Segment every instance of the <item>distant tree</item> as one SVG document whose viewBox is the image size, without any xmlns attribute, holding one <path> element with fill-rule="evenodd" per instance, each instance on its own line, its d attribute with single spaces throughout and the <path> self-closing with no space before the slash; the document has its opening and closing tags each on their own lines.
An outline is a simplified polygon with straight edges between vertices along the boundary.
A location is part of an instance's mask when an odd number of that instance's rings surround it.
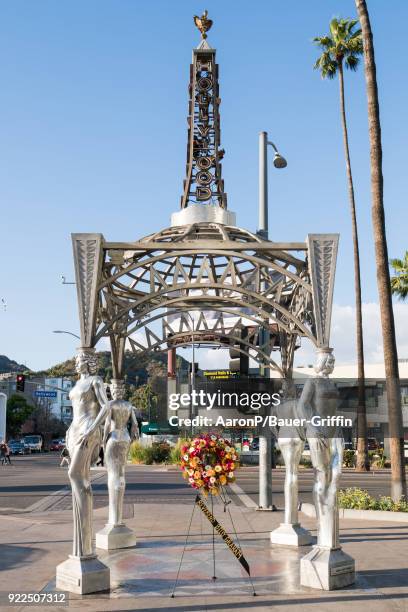
<svg viewBox="0 0 408 612">
<path fill-rule="evenodd" d="M 129 400 L 134 406 L 140 410 L 142 414 L 142 418 L 145 420 L 153 420 L 155 412 L 154 408 L 157 406 L 158 398 L 157 394 L 154 392 L 150 383 L 136 387 L 133 392 L 130 396 Z"/>
<path fill-rule="evenodd" d="M 14 394 L 7 400 L 7 414 L 6 429 L 8 437 L 12 437 L 20 434 L 23 423 L 27 420 L 34 410 L 33 406 L 29 405 L 25 397 L 21 395 Z"/>
<path fill-rule="evenodd" d="M 334 79 L 337 74 L 339 79 L 340 106 L 347 177 L 351 218 L 354 261 L 354 277 L 356 312 L 356 340 L 358 375 L 358 402 L 357 425 L 357 454 L 356 471 L 369 471 L 369 462 L 367 444 L 367 428 L 365 386 L 364 353 L 362 315 L 361 280 L 358 229 L 357 222 L 354 188 L 350 157 L 348 131 L 347 125 L 344 84 L 344 66 L 351 71 L 356 71 L 363 51 L 363 45 L 361 29 L 355 29 L 359 21 L 352 19 L 334 19 L 330 22 L 330 33 L 322 37 L 314 38 L 314 43 L 318 45 L 322 51 L 321 56 L 317 59 L 314 68 L 320 70 L 322 78 Z"/>
<path fill-rule="evenodd" d="M 52 413 L 50 402 L 48 400 L 44 401 L 43 398 L 37 398 L 31 415 L 33 429 L 32 433 L 41 434 L 44 441 L 44 448 L 48 450 L 52 438 L 56 437 L 60 437 L 65 434 L 67 427 L 63 421 Z"/>
<path fill-rule="evenodd" d="M 405 255 L 403 260 L 396 258 L 389 261 L 396 275 L 391 277 L 391 288 L 392 294 L 397 296 L 404 301 L 408 295 L 408 251 L 406 251 Z"/>
<path fill-rule="evenodd" d="M 105 383 L 110 384 L 113 377 L 113 371 L 111 366 L 110 365 L 105 369 L 104 374 L 104 381 Z"/>
</svg>

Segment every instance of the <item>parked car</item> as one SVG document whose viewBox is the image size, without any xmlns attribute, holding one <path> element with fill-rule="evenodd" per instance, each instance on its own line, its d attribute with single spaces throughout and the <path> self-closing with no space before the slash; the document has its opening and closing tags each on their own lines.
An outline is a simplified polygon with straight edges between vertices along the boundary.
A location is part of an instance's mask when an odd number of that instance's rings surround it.
<svg viewBox="0 0 408 612">
<path fill-rule="evenodd" d="M 65 442 L 61 441 L 61 439 L 53 439 L 51 442 L 50 447 L 50 451 L 61 451 L 65 446 Z"/>
<path fill-rule="evenodd" d="M 10 454 L 15 455 L 20 454 L 18 455 L 23 455 L 30 454 L 31 450 L 23 441 L 19 440 L 12 440 L 7 443 L 9 444 L 8 445 L 10 450 Z"/>
<path fill-rule="evenodd" d="M 31 452 L 41 452 L 41 451 L 43 447 L 43 440 L 41 436 L 39 435 L 28 435 L 30 436 L 25 436 L 23 439 L 24 444 L 30 448 Z"/>
</svg>

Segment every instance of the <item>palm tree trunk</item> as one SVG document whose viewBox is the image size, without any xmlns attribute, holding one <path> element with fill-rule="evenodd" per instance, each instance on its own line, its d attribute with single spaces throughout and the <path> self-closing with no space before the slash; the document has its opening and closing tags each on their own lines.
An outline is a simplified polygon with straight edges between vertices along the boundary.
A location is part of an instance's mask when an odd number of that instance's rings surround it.
<svg viewBox="0 0 408 612">
<path fill-rule="evenodd" d="M 372 218 L 375 250 L 377 277 L 381 317 L 388 407 L 391 462 L 391 495 L 394 500 L 398 500 L 407 493 L 406 484 L 402 415 L 397 351 L 391 293 L 383 200 L 382 149 L 378 94 L 373 39 L 367 6 L 365 0 L 355 0 L 363 35 L 366 85 L 368 104 L 368 113 L 370 148 L 372 205 Z"/>
<path fill-rule="evenodd" d="M 340 59 L 339 68 L 340 105 L 343 133 L 343 138 L 345 155 L 352 226 L 352 234 L 354 261 L 354 277 L 356 312 L 356 334 L 358 389 L 357 426 L 357 456 L 356 471 L 369 471 L 369 464 L 367 448 L 367 430 L 365 385 L 364 354 L 362 316 L 361 279 L 360 268 L 359 245 L 353 181 L 351 167 L 345 105 L 343 65 Z"/>
</svg>

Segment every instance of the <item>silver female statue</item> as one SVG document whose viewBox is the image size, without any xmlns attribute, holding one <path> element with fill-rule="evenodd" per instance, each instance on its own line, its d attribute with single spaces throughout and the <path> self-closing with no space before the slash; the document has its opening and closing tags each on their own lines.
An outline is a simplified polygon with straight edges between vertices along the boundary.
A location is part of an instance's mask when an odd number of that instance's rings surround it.
<svg viewBox="0 0 408 612">
<path fill-rule="evenodd" d="M 307 419 L 306 434 L 309 443 L 311 458 L 315 473 L 314 494 L 317 522 L 317 545 L 301 561 L 301 585 L 330 590 L 353 584 L 355 577 L 354 560 L 341 550 L 339 539 L 339 516 L 337 498 L 337 490 L 341 474 L 344 444 L 340 427 L 323 422 L 329 417 L 336 416 L 339 400 L 337 388 L 328 378 L 334 368 L 334 357 L 330 348 L 323 348 L 318 351 L 317 363 L 315 367 L 316 377 L 308 380 L 305 385 L 298 406 L 300 417 Z M 312 417 L 316 418 L 311 422 Z"/>
<path fill-rule="evenodd" d="M 72 400 L 73 420 L 67 432 L 66 443 L 71 460 L 68 474 L 72 489 L 74 531 L 73 540 L 73 555 L 80 558 L 94 556 L 92 520 L 93 503 L 92 490 L 90 482 L 90 469 L 92 458 L 99 447 L 101 443 L 100 427 L 106 416 L 109 407 L 104 385 L 102 379 L 96 375 L 97 363 L 93 350 L 80 348 L 76 357 L 76 369 L 80 377 L 68 396 Z"/>
<path fill-rule="evenodd" d="M 330 349 L 321 349 L 318 354 L 317 363 L 315 367 L 316 377 L 306 381 L 298 406 L 300 416 L 309 421 L 306 428 L 306 434 L 309 444 L 312 463 L 315 471 L 314 498 L 318 523 L 318 546 L 333 548 L 338 547 L 338 522 L 337 489 L 341 474 L 344 446 L 341 429 L 337 426 L 330 426 L 309 422 L 313 416 L 323 419 L 331 416 L 335 416 L 337 411 L 339 398 L 337 389 L 333 383 L 328 377 L 333 372 L 335 359 Z"/>
<path fill-rule="evenodd" d="M 107 590 L 110 588 L 110 569 L 96 557 L 93 544 L 93 528 L 92 521 L 93 501 L 90 480 L 90 467 L 93 458 L 97 453 L 101 443 L 100 429 L 109 408 L 107 397 L 102 379 L 96 375 L 97 363 L 93 348 L 79 348 L 76 358 L 76 369 L 79 375 L 79 379 L 70 393 L 73 410 L 73 420 L 67 432 L 66 443 L 71 460 L 68 473 L 72 489 L 73 515 L 73 555 L 56 567 L 56 585 L 58 589 L 84 594 Z"/>
<path fill-rule="evenodd" d="M 305 427 L 297 427 L 287 426 L 278 428 L 277 437 L 278 443 L 285 465 L 284 501 L 285 500 L 284 522 L 271 533 L 271 543 L 295 546 L 310 545 L 312 541 L 312 535 L 300 525 L 298 517 L 298 473 L 300 460 L 305 446 Z M 283 381 L 283 387 L 284 395 L 287 399 L 276 408 L 276 416 L 281 419 L 293 419 L 297 417 L 296 402 L 296 390 L 292 380 L 288 379 Z"/>
<path fill-rule="evenodd" d="M 104 529 L 96 534 L 96 543 L 98 548 L 111 549 L 133 546 L 136 541 L 133 531 L 127 528 L 123 522 L 123 505 L 125 489 L 125 470 L 131 439 L 128 432 L 128 425 L 130 418 L 132 422 L 132 438 L 139 438 L 138 424 L 135 409 L 130 402 L 123 399 L 125 390 L 124 381 L 114 379 L 111 383 L 110 389 L 113 400 L 109 402 L 109 409 L 106 417 L 103 440 L 104 454 L 108 475 L 109 507 L 109 515 L 108 522 Z"/>
</svg>

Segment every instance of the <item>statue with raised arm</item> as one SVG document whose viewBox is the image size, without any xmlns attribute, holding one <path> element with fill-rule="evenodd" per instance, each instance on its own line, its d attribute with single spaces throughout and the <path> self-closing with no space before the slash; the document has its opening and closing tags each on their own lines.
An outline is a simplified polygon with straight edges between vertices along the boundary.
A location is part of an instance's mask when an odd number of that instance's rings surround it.
<svg viewBox="0 0 408 612">
<path fill-rule="evenodd" d="M 337 388 L 329 378 L 334 368 L 334 357 L 329 347 L 319 349 L 315 368 L 316 376 L 306 381 L 298 406 L 299 416 L 307 421 L 306 436 L 309 443 L 311 458 L 315 473 L 315 479 L 313 493 L 318 527 L 317 544 L 310 553 L 301 560 L 301 585 L 330 590 L 353 584 L 355 577 L 354 560 L 342 551 L 339 542 L 339 516 L 337 498 L 337 490 L 341 474 L 344 444 L 341 429 L 332 418 L 336 416 L 339 398 Z"/>
<path fill-rule="evenodd" d="M 290 546 L 297 546 L 308 545 L 312 543 L 312 535 L 300 525 L 298 515 L 298 473 L 300 460 L 305 446 L 305 431 L 304 427 L 283 426 L 278 428 L 277 438 L 279 448 L 282 454 L 285 466 L 284 500 L 285 500 L 284 522 L 270 533 L 272 543 Z M 276 416 L 280 419 L 286 419 L 290 420 L 296 418 L 296 390 L 292 379 L 284 379 L 283 384 L 283 392 L 284 398 L 281 403 L 276 409 Z"/>
<path fill-rule="evenodd" d="M 104 454 L 108 475 L 109 507 L 109 517 L 104 529 L 96 534 L 96 547 L 108 550 L 133 546 L 136 542 L 135 533 L 123 523 L 123 505 L 125 489 L 125 470 L 131 439 L 128 430 L 128 424 L 130 419 L 132 424 L 131 430 L 133 439 L 139 437 L 138 425 L 136 411 L 132 404 L 124 399 L 125 384 L 123 380 L 113 379 L 110 387 L 112 399 L 109 403 L 109 408 L 105 424 L 103 440 Z"/>
<path fill-rule="evenodd" d="M 73 553 L 68 560 L 58 566 L 56 584 L 57 588 L 84 594 L 108 589 L 110 580 L 109 569 L 96 558 L 93 542 L 93 499 L 90 481 L 90 470 L 92 459 L 101 442 L 100 430 L 109 409 L 109 404 L 102 379 L 97 374 L 97 362 L 94 348 L 78 348 L 76 359 L 76 370 L 80 377 L 70 393 L 73 413 L 73 419 L 66 436 L 66 445 L 71 459 L 68 473 L 72 490 L 73 520 Z"/>
</svg>

